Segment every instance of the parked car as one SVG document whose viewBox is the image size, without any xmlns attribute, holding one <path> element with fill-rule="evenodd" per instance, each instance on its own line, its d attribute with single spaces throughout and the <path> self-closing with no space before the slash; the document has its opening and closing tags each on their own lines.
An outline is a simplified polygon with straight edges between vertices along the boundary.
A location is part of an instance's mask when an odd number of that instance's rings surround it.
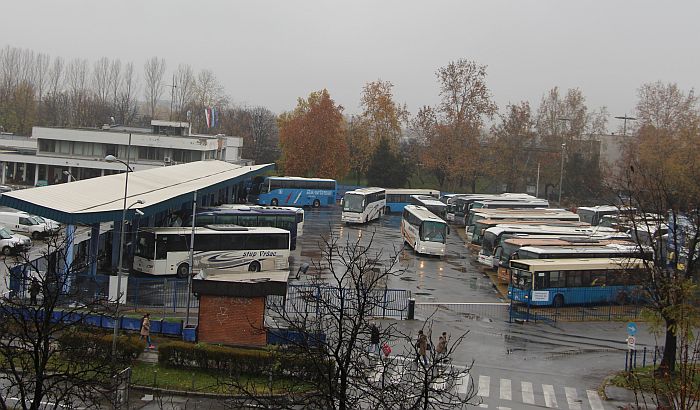
<svg viewBox="0 0 700 410">
<path fill-rule="evenodd" d="M 25 236 L 21 235 L 15 235 L 12 231 L 4 227 L 0 229 L 0 252 L 5 256 L 18 253 L 22 251 L 27 250 L 31 247 L 31 240 Z"/>
<path fill-rule="evenodd" d="M 44 237 L 51 233 L 51 229 L 44 223 L 28 214 L 21 212 L 0 212 L 0 225 L 16 232 L 25 233 L 33 239 Z"/>
<path fill-rule="evenodd" d="M 21 211 L 19 212 L 30 216 L 36 219 L 40 222 L 41 222 L 45 223 L 48 229 L 53 232 L 57 232 L 61 228 L 61 224 L 58 222 L 54 220 L 46 218 L 36 215 L 32 215 L 28 213 Z"/>
</svg>

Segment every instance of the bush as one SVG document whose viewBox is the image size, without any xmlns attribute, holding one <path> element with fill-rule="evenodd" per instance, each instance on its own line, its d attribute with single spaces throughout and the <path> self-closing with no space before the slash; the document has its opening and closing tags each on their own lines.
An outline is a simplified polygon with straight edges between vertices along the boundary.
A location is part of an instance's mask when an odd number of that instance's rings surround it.
<svg viewBox="0 0 700 410">
<path fill-rule="evenodd" d="M 159 348 L 159 363 L 164 366 L 197 368 L 255 375 L 268 375 L 271 371 L 281 373 L 290 376 L 308 379 L 318 375 L 318 370 L 311 358 L 302 355 L 279 351 L 247 348 L 239 348 L 216 345 L 211 345 L 200 343 L 196 344 L 179 341 L 160 343 Z"/>
<path fill-rule="evenodd" d="M 58 341 L 64 354 L 68 357 L 75 360 L 84 360 L 87 354 L 95 355 L 99 357 L 111 357 L 112 353 L 112 334 L 78 331 L 70 331 L 62 334 L 58 339 Z M 139 337 L 134 335 L 120 335 L 117 340 L 117 360 L 122 363 L 128 363 L 139 355 L 146 347 L 145 341 L 139 340 Z"/>
</svg>

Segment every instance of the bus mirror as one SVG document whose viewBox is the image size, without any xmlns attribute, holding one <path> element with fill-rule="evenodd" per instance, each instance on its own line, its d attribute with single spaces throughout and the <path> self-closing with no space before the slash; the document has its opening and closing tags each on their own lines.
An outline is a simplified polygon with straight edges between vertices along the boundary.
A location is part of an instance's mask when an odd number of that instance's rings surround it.
<svg viewBox="0 0 700 410">
<path fill-rule="evenodd" d="M 344 198 L 341 198 L 340 201 L 340 205 L 343 206 L 344 202 Z"/>
</svg>

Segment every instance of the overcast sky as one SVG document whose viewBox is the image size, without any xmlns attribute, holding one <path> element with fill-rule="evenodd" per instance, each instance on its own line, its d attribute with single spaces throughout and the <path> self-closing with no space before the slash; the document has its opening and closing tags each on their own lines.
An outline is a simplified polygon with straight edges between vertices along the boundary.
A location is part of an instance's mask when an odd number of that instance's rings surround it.
<svg viewBox="0 0 700 410">
<path fill-rule="evenodd" d="M 699 86 L 700 79 L 700 1 L 621 1 L 513 0 L 455 1 L 415 0 L 333 1 L 326 0 L 284 1 L 179 1 L 169 0 L 107 1 L 5 0 L 0 23 L 0 46 L 10 45 L 70 58 L 79 57 L 94 60 L 104 55 L 134 62 L 141 72 L 144 60 L 153 55 L 165 58 L 171 71 L 179 62 L 213 70 L 236 104 L 265 105 L 277 113 L 294 107 L 296 98 L 326 87 L 348 114 L 357 113 L 362 85 L 379 78 L 393 82 L 397 101 L 406 103 L 413 114 L 422 105 L 434 105 L 438 100 L 435 69 L 461 57 L 488 65 L 488 84 L 501 111 L 509 103 L 527 99 L 536 107 L 544 92 L 553 86 L 582 88 L 590 107 L 606 106 L 613 116 L 633 111 L 638 86 L 651 81 L 677 82 L 685 90 Z"/>
</svg>

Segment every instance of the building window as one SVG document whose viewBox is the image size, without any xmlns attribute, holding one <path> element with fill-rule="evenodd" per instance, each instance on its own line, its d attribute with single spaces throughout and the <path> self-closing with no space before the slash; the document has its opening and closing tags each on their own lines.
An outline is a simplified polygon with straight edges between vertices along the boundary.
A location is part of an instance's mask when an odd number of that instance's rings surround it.
<svg viewBox="0 0 700 410">
<path fill-rule="evenodd" d="M 172 152 L 172 161 L 179 163 L 185 163 L 192 162 L 192 153 L 193 152 L 185 150 L 175 149 Z"/>
<path fill-rule="evenodd" d="M 112 144 L 104 144 L 105 156 L 110 155 L 117 156 L 118 152 L 118 145 Z"/>
<path fill-rule="evenodd" d="M 138 157 L 139 159 L 160 161 L 164 159 L 164 151 L 162 148 L 152 147 L 138 147 Z"/>
<path fill-rule="evenodd" d="M 42 152 L 49 152 L 51 153 L 55 152 L 56 147 L 54 146 L 56 145 L 54 140 L 48 140 L 40 139 L 39 142 L 39 151 Z"/>
<path fill-rule="evenodd" d="M 70 141 L 56 141 L 56 145 L 57 147 L 56 151 L 57 153 L 66 154 L 71 154 L 71 148 L 72 142 Z"/>
</svg>

